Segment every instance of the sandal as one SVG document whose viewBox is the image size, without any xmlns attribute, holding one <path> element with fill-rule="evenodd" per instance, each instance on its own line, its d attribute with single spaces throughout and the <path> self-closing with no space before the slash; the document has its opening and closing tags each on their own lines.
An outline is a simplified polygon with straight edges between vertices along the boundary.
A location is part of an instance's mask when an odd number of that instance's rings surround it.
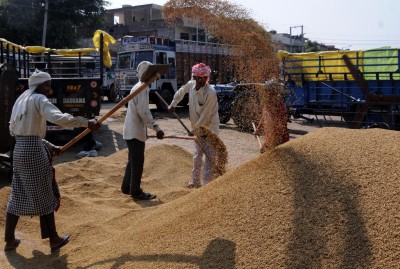
<svg viewBox="0 0 400 269">
<path fill-rule="evenodd" d="M 6 246 L 4 248 L 5 253 L 7 251 L 11 251 L 16 249 L 19 245 L 21 241 L 19 238 L 15 238 L 13 242 L 9 244 L 10 243 L 6 243 Z"/>
<path fill-rule="evenodd" d="M 141 194 L 136 195 L 132 195 L 132 198 L 135 200 L 150 200 L 156 198 L 156 195 L 144 192 L 139 193 Z"/>
<path fill-rule="evenodd" d="M 67 235 L 59 238 L 61 241 L 54 245 L 51 245 L 51 250 L 52 252 L 59 249 L 65 245 L 69 242 L 70 235 Z"/>
<path fill-rule="evenodd" d="M 186 186 L 188 188 L 200 188 L 201 186 L 202 185 L 198 183 L 188 182 Z"/>
</svg>

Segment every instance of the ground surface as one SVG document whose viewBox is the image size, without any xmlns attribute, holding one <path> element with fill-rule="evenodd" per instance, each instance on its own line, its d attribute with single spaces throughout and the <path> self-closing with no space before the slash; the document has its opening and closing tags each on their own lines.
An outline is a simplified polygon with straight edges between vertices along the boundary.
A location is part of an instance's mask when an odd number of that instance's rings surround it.
<svg viewBox="0 0 400 269">
<path fill-rule="evenodd" d="M 228 123 L 220 126 L 220 137 L 227 148 L 229 157 L 228 162 L 228 168 L 236 167 L 242 163 L 259 155 L 259 143 L 256 137 L 252 134 L 239 131 L 231 119 Z M 95 138 L 103 144 L 102 148 L 98 153 L 99 156 L 108 156 L 118 151 L 126 148 L 126 144 L 122 137 L 122 129 L 126 112 L 126 108 L 122 107 L 105 121 L 101 129 L 95 132 Z M 150 105 L 151 110 L 154 117 L 164 131 L 166 135 L 186 136 L 186 131 L 179 121 L 170 114 L 166 113 L 158 112 L 153 105 Z M 297 119 L 288 124 L 290 135 L 290 139 L 294 139 L 298 137 L 313 131 L 319 128 L 318 122 L 310 123 L 302 119 Z M 153 145 L 166 144 L 177 145 L 192 153 L 194 148 L 192 140 L 170 139 L 158 140 L 155 138 L 149 138 L 146 142 L 146 149 Z M 76 154 L 82 150 L 82 143 L 78 143 L 69 149 L 61 156 L 57 157 L 54 161 L 55 164 L 76 160 Z M 177 113 L 183 123 L 190 129 L 190 123 L 187 109 L 177 107 Z M 100 116 L 104 115 L 117 104 L 113 103 L 103 102 Z M 63 145 L 68 140 L 64 139 L 60 141 L 59 145 Z M 153 131 L 149 129 L 149 135 L 154 135 Z M 260 137 L 261 143 L 264 137 Z M 74 136 L 68 136 L 67 138 L 71 138 Z"/>
<path fill-rule="evenodd" d="M 166 139 L 161 141 L 153 138 L 147 141 L 142 186 L 144 190 L 156 194 L 157 198 L 150 201 L 136 201 L 119 192 L 127 158 L 127 148 L 121 136 L 125 107 L 107 121 L 95 135 L 103 145 L 98 156 L 76 159 L 75 155 L 83 148 L 79 142 L 54 160 L 57 180 L 62 196 L 60 209 L 55 213 L 58 233 L 71 235 L 71 242 L 56 253 L 50 253 L 48 240 L 40 240 L 39 217 L 21 217 L 15 234 L 22 240 L 16 252 L 0 252 L 0 268 L 48 269 L 171 268 L 360 268 L 398 268 L 399 260 L 400 195 L 399 178 L 400 143 L 398 132 L 379 129 L 353 130 L 341 128 L 317 128 L 318 124 L 307 125 L 302 121 L 295 121 L 289 124 L 291 140 L 269 152 L 259 154 L 259 144 L 253 135 L 237 131 L 233 123 L 221 127 L 221 137 L 228 151 L 228 171 L 205 186 L 198 189 L 185 188 L 192 169 L 193 141 Z M 155 117 L 166 134 L 184 135 L 184 129 L 177 120 L 153 111 Z M 0 211 L 5 212 L 11 188 L 4 179 L 0 190 Z M 188 124 L 186 110 L 178 110 L 183 121 Z M 0 215 L 0 226 L 5 228 L 5 214 Z M 102 114 L 113 104 L 104 104 Z"/>
</svg>

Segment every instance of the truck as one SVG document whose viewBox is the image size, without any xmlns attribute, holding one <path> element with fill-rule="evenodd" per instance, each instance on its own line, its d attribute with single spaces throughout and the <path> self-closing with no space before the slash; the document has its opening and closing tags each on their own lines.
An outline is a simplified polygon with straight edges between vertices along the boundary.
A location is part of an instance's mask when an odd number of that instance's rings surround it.
<svg viewBox="0 0 400 269">
<path fill-rule="evenodd" d="M 124 36 L 121 40 L 120 47 L 117 54 L 116 77 L 118 88 L 118 92 L 123 96 L 128 95 L 132 87 L 139 79 L 136 70 L 137 65 L 142 61 L 148 61 L 154 64 L 167 64 L 171 65 L 169 72 L 158 80 L 151 84 L 149 98 L 151 103 L 156 104 L 157 109 L 161 111 L 165 111 L 165 107 L 162 101 L 155 94 L 156 90 L 166 102 L 170 103 L 177 89 L 191 79 L 191 68 L 195 63 L 204 62 L 208 64 L 212 70 L 211 83 L 219 83 L 226 82 L 231 80 L 232 74 L 228 72 L 229 68 L 224 65 L 224 61 L 230 54 L 229 48 L 223 45 L 215 43 L 184 40 L 176 40 L 172 41 L 168 38 L 149 36 L 140 36 L 136 37 L 130 36 Z M 179 104 L 184 105 L 188 104 L 185 99 Z"/>
<path fill-rule="evenodd" d="M 386 47 L 372 50 L 334 51 L 307 53 L 291 53 L 284 51 L 279 51 L 278 56 L 280 60 L 282 77 L 291 93 L 290 107 L 291 115 L 295 118 L 303 118 L 307 120 L 317 119 L 320 125 L 324 123 L 333 123 L 352 128 L 369 128 L 376 127 L 394 130 L 400 130 L 400 58 L 399 49 Z"/>
<path fill-rule="evenodd" d="M 301 118 L 311 122 L 317 119 L 319 126 L 328 125 L 342 126 L 352 128 L 369 128 L 376 127 L 396 130 L 400 130 L 400 66 L 399 49 L 382 48 L 365 51 L 336 51 L 305 53 L 290 53 L 286 51 L 278 51 L 278 57 L 280 61 L 281 81 L 285 84 L 286 92 L 285 103 L 289 113 L 288 120 Z M 219 111 L 221 123 L 225 123 L 232 119 L 239 129 L 245 131 L 253 131 L 252 122 L 258 122 L 262 111 L 259 90 L 268 90 L 268 82 L 264 83 L 243 83 L 227 85 L 215 85 L 219 101 Z"/>
<path fill-rule="evenodd" d="M 103 77 L 104 63 L 107 57 L 103 52 L 104 48 L 103 41 L 105 33 L 101 32 L 96 32 L 94 38 L 98 38 L 98 48 L 69 49 L 50 49 L 38 46 L 21 46 L 0 37 L 0 108 L 2 112 L 0 115 L 0 139 L 2 142 L 0 148 L 0 154 L 7 154 L 2 156 L 0 164 L 7 164 L 7 156 L 11 157 L 13 143 L 13 139 L 10 135 L 8 126 L 11 113 L 12 107 L 16 99 L 22 92 L 28 88 L 28 77 L 37 69 L 50 73 L 52 77 L 52 85 L 53 93 L 48 99 L 63 112 L 71 114 L 75 116 L 82 116 L 88 118 L 94 118 L 99 115 L 101 104 L 101 88 L 103 84 Z M 62 128 L 48 123 L 47 128 L 48 133 L 63 130 Z M 99 56 L 97 62 L 95 57 L 89 56 L 85 56 L 96 52 Z"/>
</svg>

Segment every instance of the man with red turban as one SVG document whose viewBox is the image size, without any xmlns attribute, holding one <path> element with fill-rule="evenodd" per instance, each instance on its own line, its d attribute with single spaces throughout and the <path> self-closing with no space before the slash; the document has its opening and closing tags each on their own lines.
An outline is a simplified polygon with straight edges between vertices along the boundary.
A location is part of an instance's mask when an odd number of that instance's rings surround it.
<svg viewBox="0 0 400 269">
<path fill-rule="evenodd" d="M 183 98 L 187 92 L 189 96 L 189 117 L 191 122 L 191 126 L 193 130 L 201 126 L 205 127 L 217 134 L 219 133 L 219 126 L 218 103 L 217 95 L 212 86 L 208 83 L 211 71 L 210 67 L 202 63 L 192 66 L 192 79 L 180 88 L 175 94 L 172 102 L 169 107 L 169 112 L 171 113 L 175 112 L 175 107 Z M 205 164 L 203 170 L 203 184 L 206 185 L 213 179 L 212 171 L 215 160 L 215 154 L 209 144 L 204 141 L 200 141 L 195 144 L 194 161 L 191 180 L 186 187 L 193 188 L 197 188 L 201 186 L 201 172 L 203 155 L 205 155 Z M 193 135 L 192 131 L 189 135 Z"/>
</svg>

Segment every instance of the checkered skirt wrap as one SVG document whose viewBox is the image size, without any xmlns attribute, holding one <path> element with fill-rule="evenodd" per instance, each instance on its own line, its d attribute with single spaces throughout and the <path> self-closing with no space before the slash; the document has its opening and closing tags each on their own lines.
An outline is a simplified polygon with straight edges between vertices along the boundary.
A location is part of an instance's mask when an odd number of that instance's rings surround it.
<svg viewBox="0 0 400 269">
<path fill-rule="evenodd" d="M 52 185 L 53 179 L 53 168 L 49 159 L 47 151 L 41 138 L 30 136 L 25 137 L 16 137 L 16 141 L 13 158 L 13 167 L 14 171 L 12 183 L 12 189 L 7 208 L 7 212 L 18 216 L 25 215 L 32 216 L 39 215 L 39 216 L 48 214 L 54 211 L 58 204 L 58 200 L 54 194 Z"/>
</svg>

